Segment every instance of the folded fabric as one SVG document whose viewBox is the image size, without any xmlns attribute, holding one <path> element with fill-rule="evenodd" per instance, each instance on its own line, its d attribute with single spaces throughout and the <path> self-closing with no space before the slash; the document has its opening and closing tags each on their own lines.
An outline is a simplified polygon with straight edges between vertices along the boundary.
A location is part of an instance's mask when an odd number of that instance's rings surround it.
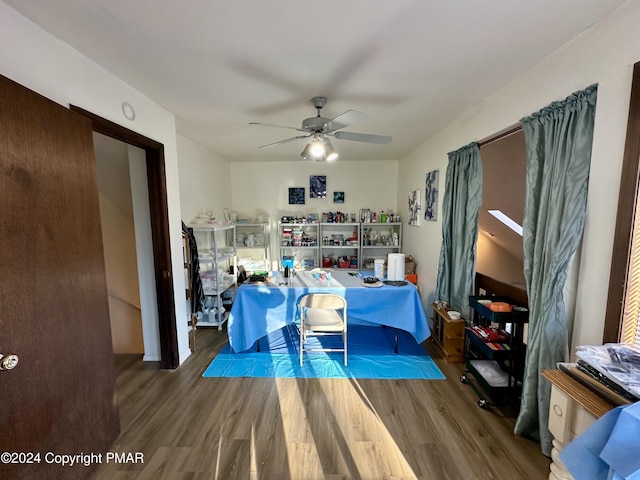
<svg viewBox="0 0 640 480">
<path fill-rule="evenodd" d="M 633 404 L 617 407 L 605 414 L 565 447 L 559 457 L 576 480 L 640 480 L 640 458 L 638 446 L 640 442 L 640 402 Z"/>
</svg>

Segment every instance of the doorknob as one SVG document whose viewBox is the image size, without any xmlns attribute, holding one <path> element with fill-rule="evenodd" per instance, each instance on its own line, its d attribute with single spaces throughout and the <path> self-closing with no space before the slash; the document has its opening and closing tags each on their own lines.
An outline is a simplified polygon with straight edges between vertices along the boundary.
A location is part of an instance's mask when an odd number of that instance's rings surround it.
<svg viewBox="0 0 640 480">
<path fill-rule="evenodd" d="M 17 365 L 19 361 L 18 356 L 12 354 L 8 355 L 4 355 L 0 354 L 0 370 L 10 370 L 14 369 Z"/>
</svg>

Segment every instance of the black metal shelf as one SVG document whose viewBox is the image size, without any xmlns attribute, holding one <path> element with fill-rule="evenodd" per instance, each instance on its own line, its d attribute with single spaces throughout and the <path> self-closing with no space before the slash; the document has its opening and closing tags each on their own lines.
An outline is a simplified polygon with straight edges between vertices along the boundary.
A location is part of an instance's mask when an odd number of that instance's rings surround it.
<svg viewBox="0 0 640 480">
<path fill-rule="evenodd" d="M 505 360 L 510 358 L 511 354 L 511 342 L 510 338 L 507 342 L 486 342 L 481 338 L 469 327 L 467 327 L 465 333 L 466 338 L 470 342 L 482 353 L 483 357 L 493 360 Z M 506 345 L 505 349 L 498 349 L 498 347 L 492 348 L 492 345 Z"/>
<path fill-rule="evenodd" d="M 524 309 L 514 309 L 510 312 L 495 312 L 478 300 L 503 301 L 509 303 L 507 299 L 497 297 L 477 296 L 469 296 L 469 303 L 475 314 L 474 323 L 481 326 L 489 326 L 496 323 L 501 330 L 510 325 L 508 339 L 504 342 L 488 342 L 482 338 L 470 327 L 466 327 L 465 338 L 465 354 L 467 370 L 464 371 L 461 377 L 462 382 L 471 386 L 479 397 L 478 405 L 483 408 L 490 405 L 506 404 L 518 398 L 521 392 L 521 386 L 526 346 L 523 342 L 523 325 L 528 323 L 528 311 Z M 496 378 L 500 379 L 499 383 L 494 382 Z"/>
<path fill-rule="evenodd" d="M 501 302 L 510 303 L 509 300 L 503 297 L 487 296 L 469 296 L 469 303 L 470 307 L 483 317 L 491 322 L 502 324 L 509 323 L 513 324 L 518 323 L 528 323 L 528 310 L 518 310 L 514 309 L 510 312 L 495 312 L 485 305 L 479 302 L 481 300 L 487 300 L 493 302 Z"/>
</svg>

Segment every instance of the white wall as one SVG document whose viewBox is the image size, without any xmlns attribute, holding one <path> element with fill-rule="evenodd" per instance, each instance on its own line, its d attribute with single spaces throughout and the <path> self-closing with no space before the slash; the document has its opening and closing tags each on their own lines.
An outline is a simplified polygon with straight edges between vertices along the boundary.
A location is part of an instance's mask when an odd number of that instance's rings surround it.
<svg viewBox="0 0 640 480">
<path fill-rule="evenodd" d="M 142 334 L 142 324 L 135 247 L 135 239 L 133 219 L 124 214 L 115 204 L 102 194 L 99 193 L 100 213 L 105 261 L 105 266 L 109 303 L 113 349 L 114 353 L 144 353 Z"/>
<path fill-rule="evenodd" d="M 397 211 L 397 175 L 398 163 L 394 161 L 342 161 L 338 160 L 330 163 L 318 163 L 299 160 L 294 161 L 233 163 L 231 167 L 232 209 L 239 217 L 254 218 L 261 209 L 270 215 L 272 223 L 272 231 L 275 231 L 274 226 L 283 214 L 303 214 L 341 211 L 347 213 L 355 212 L 358 216 L 360 208 L 369 208 L 373 211 L 390 210 Z M 327 198 L 323 199 L 309 198 L 309 179 L 310 175 L 326 175 L 327 183 Z M 289 187 L 305 187 L 305 205 L 288 205 L 288 191 Z M 333 193 L 337 191 L 345 193 L 344 204 L 333 203 Z M 278 259 L 277 242 L 274 238 L 271 259 Z"/>
<path fill-rule="evenodd" d="M 187 225 L 198 215 L 206 211 L 213 211 L 217 219 L 224 219 L 224 208 L 231 208 L 232 203 L 231 192 L 230 162 L 207 149 L 178 134 L 177 141 L 179 164 L 179 179 L 182 219 Z"/>
<path fill-rule="evenodd" d="M 502 282 L 508 283 L 520 288 L 525 288 L 524 274 L 522 261 L 513 256 L 494 242 L 487 238 L 485 234 L 481 233 L 478 236 L 476 252 L 476 271 L 496 279 Z"/>
<path fill-rule="evenodd" d="M 163 144 L 165 149 L 166 180 L 172 263 L 172 271 L 182 273 L 181 222 L 175 119 L 173 115 L 104 69 L 27 19 L 5 4 L 0 2 L 0 28 L 3 44 L 12 47 L 0 49 L 1 74 L 35 91 L 64 106 L 74 104 Z M 190 353 L 188 345 L 187 318 L 182 305 L 185 287 L 183 275 L 173 275 L 180 363 L 184 361 Z M 136 109 L 136 117 L 134 121 L 125 120 L 120 107 L 125 100 Z"/>
<path fill-rule="evenodd" d="M 546 106 L 594 83 L 599 83 L 586 222 L 576 295 L 576 309 L 572 346 L 601 343 L 606 302 L 622 159 L 625 137 L 633 63 L 640 61 L 640 1 L 629 1 L 608 18 L 548 57 L 532 69 L 491 97 L 467 112 L 456 121 L 420 146 L 400 162 L 398 200 L 404 199 L 413 188 L 421 186 L 427 171 L 437 167 L 444 173 L 447 165 L 447 153 L 471 142 L 483 139 L 514 124 L 524 117 Z M 421 228 L 405 229 L 406 249 L 416 252 L 419 280 L 422 285 L 423 301 L 430 297 L 423 292 L 433 293 L 437 271 L 437 262 L 441 240 L 441 223 L 439 214 L 439 222 L 424 222 Z"/>
</svg>

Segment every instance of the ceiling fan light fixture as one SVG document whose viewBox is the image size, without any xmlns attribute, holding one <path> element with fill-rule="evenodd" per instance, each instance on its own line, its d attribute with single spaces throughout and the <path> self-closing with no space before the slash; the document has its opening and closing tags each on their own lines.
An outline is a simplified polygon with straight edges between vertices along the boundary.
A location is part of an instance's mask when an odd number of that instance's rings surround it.
<svg viewBox="0 0 640 480">
<path fill-rule="evenodd" d="M 304 160 L 308 160 L 307 161 L 312 159 L 312 156 L 310 152 L 311 148 L 311 143 L 308 143 L 303 150 L 300 155 Z"/>
<path fill-rule="evenodd" d="M 332 161 L 337 158 L 337 154 L 326 137 L 327 135 L 340 139 L 382 145 L 390 143 L 392 138 L 388 136 L 350 132 L 341 130 L 367 117 L 363 113 L 353 110 L 348 110 L 332 119 L 321 117 L 321 111 L 327 102 L 327 98 L 318 96 L 310 99 L 317 111 L 317 116 L 303 119 L 301 127 L 295 127 L 259 122 L 250 122 L 250 125 L 256 125 L 288 129 L 305 133 L 305 135 L 300 135 L 258 147 L 260 149 L 287 143 L 314 135 L 309 144 L 311 149 L 305 149 L 301 154 L 302 158 L 318 161 Z"/>
<path fill-rule="evenodd" d="M 306 145 L 300 155 L 305 160 L 312 160 L 316 162 L 332 161 L 337 159 L 338 155 L 328 138 L 321 134 L 315 134 L 313 140 Z"/>
<path fill-rule="evenodd" d="M 322 138 L 318 136 L 314 136 L 314 140 L 309 144 L 310 148 L 309 152 L 314 159 L 317 159 L 325 156 L 326 152 L 325 148 L 325 144 Z"/>
<path fill-rule="evenodd" d="M 338 158 L 338 154 L 335 150 L 329 139 L 325 137 L 324 140 L 324 146 L 326 161 L 330 162 L 335 160 Z"/>
<path fill-rule="evenodd" d="M 312 143 L 307 144 L 301 153 L 300 156 L 306 161 L 324 162 L 327 158 L 323 150 L 320 155 L 313 154 L 313 141 Z"/>
</svg>

